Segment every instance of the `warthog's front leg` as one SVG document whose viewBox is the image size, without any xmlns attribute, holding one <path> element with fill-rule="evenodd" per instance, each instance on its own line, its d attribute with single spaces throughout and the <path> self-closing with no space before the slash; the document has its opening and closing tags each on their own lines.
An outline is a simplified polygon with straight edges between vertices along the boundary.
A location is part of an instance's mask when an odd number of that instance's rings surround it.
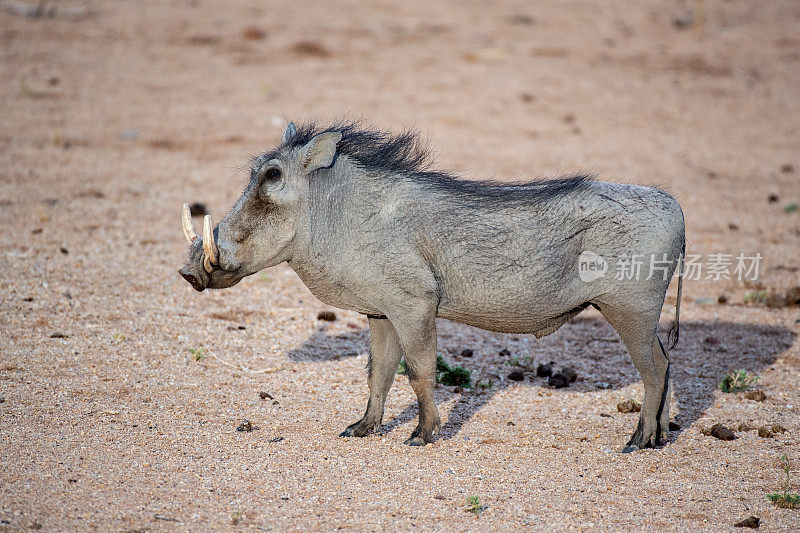
<svg viewBox="0 0 800 533">
<path fill-rule="evenodd" d="M 434 396 L 434 390 L 436 366 L 436 343 L 435 304 L 428 302 L 414 302 L 409 308 L 409 312 L 394 322 L 404 354 L 410 383 L 418 398 L 419 414 L 419 423 L 405 444 L 415 446 L 421 446 L 433 441 L 433 436 L 440 426 L 440 419 Z"/>
<path fill-rule="evenodd" d="M 393 382 L 402 355 L 402 351 L 396 331 L 389 320 L 384 318 L 369 318 L 370 344 L 369 374 L 368 381 L 370 395 L 366 411 L 362 419 L 346 428 L 339 436 L 346 437 L 363 437 L 378 429 L 383 419 L 385 400 Z"/>
</svg>

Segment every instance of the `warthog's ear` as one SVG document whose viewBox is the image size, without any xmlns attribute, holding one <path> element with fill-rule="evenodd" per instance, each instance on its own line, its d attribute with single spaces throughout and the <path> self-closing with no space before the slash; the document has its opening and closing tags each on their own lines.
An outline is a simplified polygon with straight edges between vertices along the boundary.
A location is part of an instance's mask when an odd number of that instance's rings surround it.
<svg viewBox="0 0 800 533">
<path fill-rule="evenodd" d="M 287 126 L 283 134 L 282 139 L 282 144 L 286 144 L 296 135 L 297 131 L 296 126 L 294 122 L 290 122 Z"/>
<path fill-rule="evenodd" d="M 336 148 L 343 135 L 339 132 L 326 132 L 317 135 L 310 140 L 302 149 L 300 153 L 300 161 L 306 173 L 322 168 L 329 167 L 333 162 L 336 152 Z"/>
</svg>

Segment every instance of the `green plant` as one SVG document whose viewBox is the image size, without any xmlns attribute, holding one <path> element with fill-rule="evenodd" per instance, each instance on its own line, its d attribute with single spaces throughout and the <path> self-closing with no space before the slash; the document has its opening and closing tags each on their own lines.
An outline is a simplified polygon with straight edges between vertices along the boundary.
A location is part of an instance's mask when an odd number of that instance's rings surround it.
<svg viewBox="0 0 800 533">
<path fill-rule="evenodd" d="M 767 290 L 753 290 L 746 293 L 743 298 L 743 303 L 764 303 L 767 298 Z"/>
<path fill-rule="evenodd" d="M 514 355 L 506 362 L 507 365 L 521 368 L 525 370 L 531 370 L 533 363 L 533 358 L 529 356 L 521 357 Z"/>
<path fill-rule="evenodd" d="M 437 382 L 449 386 L 460 386 L 468 388 L 472 388 L 471 381 L 471 370 L 460 366 L 450 366 L 441 354 L 437 354 L 437 362 L 436 366 L 437 376 Z"/>
<path fill-rule="evenodd" d="M 788 457 L 786 454 L 782 454 L 779 459 L 781 467 L 784 471 L 786 476 L 782 493 L 767 494 L 767 498 L 771 500 L 775 506 L 790 509 L 800 509 L 800 494 L 792 493 L 789 492 L 791 483 L 790 480 L 790 462 Z"/>
<path fill-rule="evenodd" d="M 396 374 L 403 375 L 407 375 L 408 372 L 406 363 L 404 359 L 401 359 L 397 369 Z"/>
<path fill-rule="evenodd" d="M 466 498 L 466 505 L 465 509 L 467 512 L 475 514 L 477 516 L 488 507 L 481 504 L 479 495 L 474 495 Z"/>
<path fill-rule="evenodd" d="M 200 361 L 206 358 L 208 356 L 207 355 L 204 348 L 203 347 L 199 347 L 197 348 L 190 348 L 189 350 L 193 357 L 195 361 Z"/>
<path fill-rule="evenodd" d="M 799 210 L 800 209 L 800 205 L 796 203 L 791 203 L 784 206 L 784 212 L 788 214 Z"/>
<path fill-rule="evenodd" d="M 749 390 L 755 385 L 759 377 L 754 374 L 750 373 L 746 370 L 741 369 L 737 370 L 732 370 L 725 376 L 720 384 L 720 389 L 725 393 L 729 393 L 740 392 Z"/>
</svg>

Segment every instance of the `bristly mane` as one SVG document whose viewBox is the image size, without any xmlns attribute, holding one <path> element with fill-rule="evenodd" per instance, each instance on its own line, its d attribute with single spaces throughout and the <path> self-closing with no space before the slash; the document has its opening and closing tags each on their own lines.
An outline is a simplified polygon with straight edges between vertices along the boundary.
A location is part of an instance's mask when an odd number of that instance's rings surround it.
<svg viewBox="0 0 800 533">
<path fill-rule="evenodd" d="M 306 144 L 315 136 L 323 132 L 338 131 L 343 135 L 337 146 L 337 153 L 347 155 L 367 170 L 387 175 L 404 175 L 421 182 L 438 191 L 495 200 L 504 199 L 509 200 L 540 201 L 584 187 L 593 177 L 587 173 L 553 179 L 541 179 L 517 182 L 502 182 L 487 180 L 471 180 L 461 179 L 447 172 L 431 170 L 433 161 L 430 153 L 421 141 L 417 132 L 407 130 L 396 134 L 385 131 L 363 128 L 359 122 L 338 121 L 323 127 L 315 122 L 308 122 L 298 126 L 296 134 L 285 142 L 279 149 L 292 148 Z"/>
</svg>

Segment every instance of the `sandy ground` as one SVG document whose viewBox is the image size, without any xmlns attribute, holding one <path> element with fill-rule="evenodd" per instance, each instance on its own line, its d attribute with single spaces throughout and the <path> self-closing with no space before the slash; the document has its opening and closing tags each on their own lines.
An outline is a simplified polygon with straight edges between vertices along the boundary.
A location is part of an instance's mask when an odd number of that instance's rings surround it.
<svg viewBox="0 0 800 533">
<path fill-rule="evenodd" d="M 0 325 L 0 528 L 61 530 L 382 529 L 511 530 L 522 526 L 545 530 L 729 530 L 736 521 L 756 514 L 765 530 L 800 530 L 800 512 L 774 508 L 764 495 L 781 489 L 780 453 L 794 458 L 793 491 L 800 491 L 800 317 L 797 306 L 775 309 L 742 303 L 750 288 L 738 280 L 688 280 L 684 288 L 682 341 L 673 352 L 673 417 L 682 427 L 664 448 L 623 455 L 618 452 L 635 427 L 636 415 L 618 413 L 616 402 L 643 394 L 641 380 L 608 324 L 588 312 L 545 340 L 494 334 L 440 322 L 440 351 L 494 383 L 486 392 L 437 388 L 444 426 L 438 441 L 420 450 L 401 445 L 415 424 L 414 395 L 401 375 L 390 393 L 383 432 L 362 440 L 337 438 L 338 432 L 361 416 L 366 400 L 367 326 L 362 316 L 341 310 L 333 324 L 315 320 L 323 306 L 285 265 L 255 275 L 230 290 L 197 294 L 176 273 L 186 254 L 178 214 L 182 201 L 205 201 L 218 221 L 245 184 L 248 157 L 276 144 L 287 119 L 351 115 L 394 130 L 413 124 L 432 141 L 440 166 L 469 176 L 508 179 L 590 170 L 606 179 L 664 186 L 683 204 L 690 253 L 762 254 L 761 279 L 768 291 L 800 285 L 800 211 L 786 212 L 788 204 L 800 202 L 800 3 L 786 1 L 626 2 L 335 2 L 59 2 L 92 10 L 85 20 L 27 19 L 0 12 Z M 502 347 L 521 357 L 573 366 L 581 377 L 570 389 L 550 390 L 540 378 L 511 383 Z M 718 391 L 719 380 L 732 367 L 756 372 L 768 400 L 760 403 Z M 716 421 L 735 427 L 779 423 L 789 430 L 771 439 L 746 431 L 728 443 L 701 434 Z M 476 494 L 485 508 L 478 516 L 465 511 L 466 498 Z M 662 320 L 671 321 L 675 300 L 673 287 Z M 244 418 L 260 428 L 248 433 L 234 430 Z M 456 356 L 466 346 L 476 350 L 472 360 Z"/>
</svg>

